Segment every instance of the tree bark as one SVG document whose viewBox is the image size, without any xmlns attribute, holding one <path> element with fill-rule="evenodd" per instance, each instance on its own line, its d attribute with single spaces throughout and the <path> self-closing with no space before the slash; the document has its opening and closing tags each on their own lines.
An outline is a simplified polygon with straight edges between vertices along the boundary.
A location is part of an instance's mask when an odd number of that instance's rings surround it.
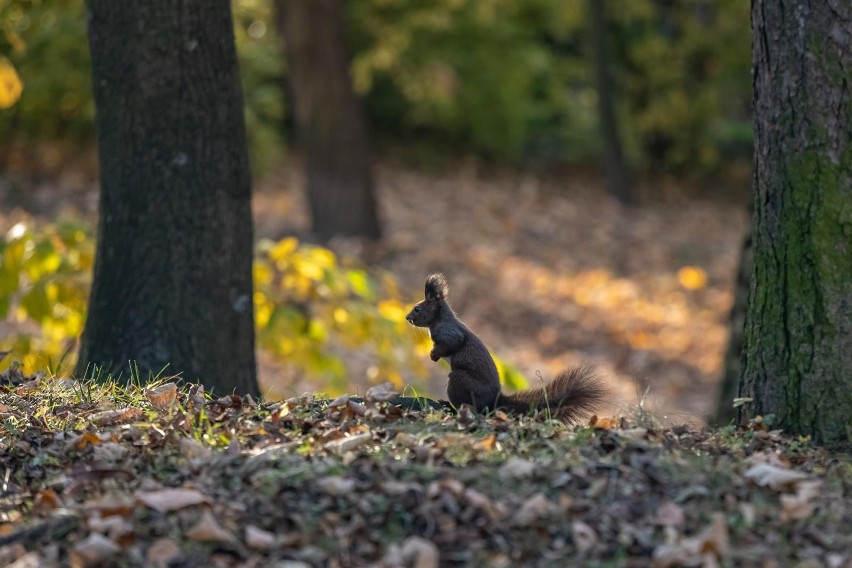
<svg viewBox="0 0 852 568">
<path fill-rule="evenodd" d="M 758 415 L 774 415 L 775 423 L 789 433 L 810 435 L 826 444 L 852 442 L 852 105 L 849 91 L 852 80 L 852 5 L 841 1 L 809 2 L 802 0 L 755 0 L 752 5 L 755 132 L 755 208 L 753 236 L 755 269 L 753 273 L 745 331 L 741 396 L 752 397 L 754 402 L 741 408 L 740 424 Z"/>
<path fill-rule="evenodd" d="M 348 67 L 349 61 L 344 41 L 344 23 L 341 3 L 337 0 L 276 0 L 278 14 L 286 45 L 287 74 L 295 112 L 296 142 L 302 151 L 306 173 L 307 193 L 314 233 L 323 240 L 339 235 L 380 238 L 381 232 L 373 186 L 370 145 L 365 116 L 359 100 L 354 93 Z"/>
<path fill-rule="evenodd" d="M 199 381 L 217 391 L 257 393 L 252 294 L 252 224 L 250 206 L 250 178 L 241 92 L 229 1 L 225 0 L 148 0 L 144 2 L 116 2 L 112 0 L 86 0 L 98 137 L 101 184 L 98 239 L 93 284 L 77 372 L 128 373 L 137 368 L 142 373 L 182 373 L 183 379 Z"/>
<path fill-rule="evenodd" d="M 613 82 L 610 71 L 610 58 L 608 46 L 609 34 L 606 18 L 606 5 L 604 0 L 589 0 L 588 5 L 590 16 L 594 49 L 596 84 L 598 96 L 598 113 L 603 143 L 603 168 L 609 191 L 622 205 L 632 205 L 634 201 L 628 172 L 625 163 L 615 110 Z"/>
</svg>

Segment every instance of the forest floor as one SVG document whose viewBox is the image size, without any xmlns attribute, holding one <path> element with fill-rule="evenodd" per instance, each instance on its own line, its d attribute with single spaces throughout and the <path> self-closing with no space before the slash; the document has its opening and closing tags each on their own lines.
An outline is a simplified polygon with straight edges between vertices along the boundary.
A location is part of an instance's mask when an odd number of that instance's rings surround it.
<svg viewBox="0 0 852 568">
<path fill-rule="evenodd" d="M 567 427 L 539 416 L 518 418 L 404 410 L 382 401 L 393 395 L 388 386 L 375 386 L 361 403 L 342 397 L 331 402 L 305 399 L 262 404 L 234 395 L 212 400 L 169 383 L 130 388 L 7 374 L 0 376 L 0 414 L 5 432 L 0 462 L 0 565 L 20 568 L 64 566 L 225 567 L 283 567 L 292 568 L 360 566 L 430 568 L 441 566 L 651 566 L 658 567 L 725 566 L 846 568 L 852 565 L 852 471 L 848 454 L 831 454 L 800 438 L 788 438 L 758 422 L 739 431 L 729 427 L 713 431 L 660 427 L 652 416 L 638 413 L 629 419 L 601 419 L 592 427 Z"/>
</svg>

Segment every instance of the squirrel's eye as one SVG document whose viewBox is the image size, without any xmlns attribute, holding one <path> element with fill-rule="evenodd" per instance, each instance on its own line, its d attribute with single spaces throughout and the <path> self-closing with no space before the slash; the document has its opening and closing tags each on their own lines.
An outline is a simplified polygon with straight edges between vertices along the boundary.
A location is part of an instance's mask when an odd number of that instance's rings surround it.
<svg viewBox="0 0 852 568">
<path fill-rule="evenodd" d="M 420 306 L 415 306 L 413 311 L 416 313 L 419 313 L 421 309 Z"/>
</svg>

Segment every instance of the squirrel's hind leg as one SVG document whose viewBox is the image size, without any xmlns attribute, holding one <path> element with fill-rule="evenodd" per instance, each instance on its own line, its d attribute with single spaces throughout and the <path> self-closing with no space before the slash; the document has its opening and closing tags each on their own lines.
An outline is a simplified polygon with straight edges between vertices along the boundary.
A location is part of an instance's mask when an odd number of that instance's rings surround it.
<svg viewBox="0 0 852 568">
<path fill-rule="evenodd" d="M 466 403 L 474 407 L 479 412 L 487 411 L 495 406 L 500 395 L 499 384 L 492 386 L 484 385 L 475 377 L 467 371 L 455 369 L 450 372 L 447 388 L 448 399 L 453 406 L 457 408 Z"/>
</svg>

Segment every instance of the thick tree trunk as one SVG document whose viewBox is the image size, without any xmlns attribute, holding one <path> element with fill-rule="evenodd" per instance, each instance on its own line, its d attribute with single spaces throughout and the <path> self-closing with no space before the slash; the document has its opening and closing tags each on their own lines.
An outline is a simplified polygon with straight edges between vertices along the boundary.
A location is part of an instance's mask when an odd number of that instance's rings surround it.
<svg viewBox="0 0 852 568">
<path fill-rule="evenodd" d="M 118 2 L 111 0 L 86 0 L 97 118 L 101 183 L 99 230 L 93 285 L 77 372 L 96 366 L 111 374 L 138 367 L 141 372 L 181 373 L 184 379 L 200 381 L 219 392 L 232 391 L 257 393 L 252 296 L 252 223 L 250 209 L 250 182 L 242 100 L 229 1 L 225 0 Z"/>
<path fill-rule="evenodd" d="M 849 99 L 852 82 L 852 6 L 847 2 L 810 2 L 803 0 L 754 0 L 752 9 L 754 64 L 755 152 L 754 270 L 746 320 L 741 395 L 755 399 L 740 412 L 740 423 L 759 415 L 774 415 L 777 425 L 790 433 L 808 434 L 825 443 L 852 442 L 852 104 Z"/>
<path fill-rule="evenodd" d="M 381 233 L 373 187 L 369 141 L 365 117 L 360 102 L 354 93 L 348 67 L 349 63 L 344 41 L 343 7 L 339 0 L 275 0 L 286 43 L 287 75 L 295 109 L 296 141 L 304 156 L 308 197 L 314 233 L 320 238 L 326 240 L 336 235 L 345 235 L 378 238 Z"/>
<path fill-rule="evenodd" d="M 599 123 L 603 140 L 603 164 L 605 176 L 610 193 L 624 205 L 631 205 L 634 201 L 627 168 L 625 164 L 615 111 L 613 82 L 610 74 L 609 33 L 606 21 L 606 5 L 604 0 L 588 0 L 594 51 Z"/>
</svg>

